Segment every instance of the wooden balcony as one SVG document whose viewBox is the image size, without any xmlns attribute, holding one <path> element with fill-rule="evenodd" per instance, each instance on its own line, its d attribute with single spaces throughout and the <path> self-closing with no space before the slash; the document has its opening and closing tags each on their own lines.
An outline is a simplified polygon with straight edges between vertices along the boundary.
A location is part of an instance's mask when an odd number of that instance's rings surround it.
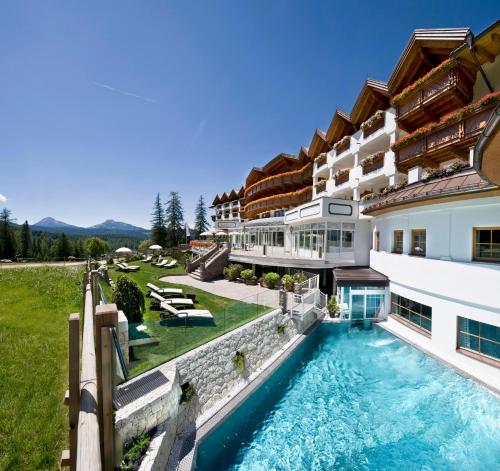
<svg viewBox="0 0 500 471">
<path fill-rule="evenodd" d="M 323 180 L 319 182 L 315 185 L 316 194 L 318 194 L 322 192 L 326 191 L 326 180 Z"/>
<path fill-rule="evenodd" d="M 268 177 L 246 188 L 245 193 L 245 202 L 248 203 L 262 197 L 273 194 L 289 192 L 298 187 L 303 187 L 312 183 L 312 163 L 309 163 L 297 170 Z"/>
<path fill-rule="evenodd" d="M 365 139 L 380 129 L 384 127 L 385 123 L 385 113 L 381 113 L 373 116 L 366 124 L 366 126 L 364 122 L 362 125 L 363 134 L 363 138 Z"/>
<path fill-rule="evenodd" d="M 365 164 L 364 165 L 362 161 L 362 175 L 366 175 L 379 169 L 383 167 L 384 165 L 384 159 L 385 153 L 381 152 L 372 156 L 372 157 L 368 163 Z"/>
<path fill-rule="evenodd" d="M 436 121 L 440 117 L 466 104 L 472 99 L 474 77 L 457 62 L 453 61 L 450 66 L 438 72 L 400 100 L 396 103 L 396 119 L 399 127 L 407 132 L 411 132 L 431 121 Z"/>
<path fill-rule="evenodd" d="M 325 154 L 319 154 L 321 155 L 317 157 L 315 161 L 316 165 L 317 170 L 318 169 L 327 163 L 327 155 Z"/>
<path fill-rule="evenodd" d="M 469 148 L 475 144 L 479 136 L 492 114 L 496 102 L 483 106 L 460 120 L 436 126 L 430 131 L 424 131 L 421 136 L 394 147 L 396 158 L 396 164 L 399 171 L 406 172 L 414 166 L 435 167 L 440 163 L 458 157 L 465 161 L 468 161 Z"/>
<path fill-rule="evenodd" d="M 265 212 L 278 209 L 286 209 L 300 205 L 311 200 L 312 196 L 312 186 L 307 186 L 299 191 L 280 194 L 258 199 L 247 204 L 240 214 L 243 219 L 252 219 L 259 214 Z"/>
<path fill-rule="evenodd" d="M 345 171 L 335 176 L 335 185 L 337 186 L 342 184 L 348 182 L 349 178 L 350 171 L 348 170 Z"/>
<path fill-rule="evenodd" d="M 342 153 L 346 151 L 350 148 L 350 136 L 347 136 L 342 139 L 335 144 L 334 146 L 335 152 L 336 150 L 336 155 L 340 155 Z"/>
</svg>

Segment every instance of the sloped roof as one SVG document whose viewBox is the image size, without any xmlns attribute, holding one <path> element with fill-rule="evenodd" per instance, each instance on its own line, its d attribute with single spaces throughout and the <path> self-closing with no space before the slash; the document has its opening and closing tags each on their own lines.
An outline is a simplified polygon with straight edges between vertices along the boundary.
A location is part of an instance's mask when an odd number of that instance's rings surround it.
<svg viewBox="0 0 500 471">
<path fill-rule="evenodd" d="M 316 129 L 315 133 L 313 135 L 309 148 L 308 153 L 309 157 L 313 159 L 323 152 L 327 152 L 330 148 L 330 147 L 326 138 L 326 133 L 320 129 Z"/>
<path fill-rule="evenodd" d="M 388 87 L 392 95 L 398 94 L 401 90 L 414 81 L 417 76 L 421 75 L 432 68 L 437 65 L 448 57 L 449 53 L 464 43 L 466 35 L 470 30 L 464 26 L 463 28 L 419 29 L 414 31 L 400 57 L 388 81 Z"/>
<path fill-rule="evenodd" d="M 386 82 L 373 79 L 367 79 L 363 85 L 351 112 L 350 117 L 352 123 L 356 129 L 367 119 L 380 109 L 385 110 L 390 107 L 390 93 Z"/>
<path fill-rule="evenodd" d="M 326 133 L 326 138 L 328 142 L 331 146 L 345 135 L 348 135 L 354 132 L 354 128 L 352 124 L 350 115 L 344 111 L 337 108 L 332 119 L 329 127 Z"/>
</svg>

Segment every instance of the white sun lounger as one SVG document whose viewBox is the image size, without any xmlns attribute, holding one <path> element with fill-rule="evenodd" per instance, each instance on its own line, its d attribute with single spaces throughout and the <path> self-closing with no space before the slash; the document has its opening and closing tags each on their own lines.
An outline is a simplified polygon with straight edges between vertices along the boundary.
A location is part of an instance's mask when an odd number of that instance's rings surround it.
<svg viewBox="0 0 500 471">
<path fill-rule="evenodd" d="M 184 291 L 180 288 L 160 288 L 155 285 L 151 283 L 147 283 L 147 289 L 148 287 L 151 291 L 161 295 L 182 295 Z"/>
<path fill-rule="evenodd" d="M 169 314 L 174 317 L 181 318 L 187 318 L 191 317 L 196 318 L 213 319 L 213 315 L 208 310 L 192 309 L 183 309 L 179 310 L 169 304 L 165 303 L 163 307 L 165 311 Z"/>
<path fill-rule="evenodd" d="M 156 267 L 163 267 L 167 264 L 167 260 L 163 260 L 161 262 L 154 264 Z"/>
<path fill-rule="evenodd" d="M 135 265 L 130 266 L 126 263 L 122 262 L 124 263 L 118 263 L 117 266 L 118 267 L 123 271 L 128 272 L 134 272 L 139 270 L 140 268 L 140 266 L 133 266 Z"/>
<path fill-rule="evenodd" d="M 194 307 L 194 301 L 188 298 L 169 298 L 162 301 L 161 301 L 160 305 L 163 309 L 163 305 L 166 304 L 176 307 L 177 306 L 190 307 Z"/>
<path fill-rule="evenodd" d="M 140 262 L 148 263 L 152 261 L 153 256 L 151 255 L 149 255 L 149 256 L 139 261 L 142 261 Z"/>
</svg>

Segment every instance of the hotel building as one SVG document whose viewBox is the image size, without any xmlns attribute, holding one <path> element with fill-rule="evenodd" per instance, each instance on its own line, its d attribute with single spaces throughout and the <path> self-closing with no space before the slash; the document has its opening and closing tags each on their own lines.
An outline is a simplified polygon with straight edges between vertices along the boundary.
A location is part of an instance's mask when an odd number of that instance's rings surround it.
<svg viewBox="0 0 500 471">
<path fill-rule="evenodd" d="M 387 82 L 372 79 L 365 81 L 350 113 L 337 109 L 327 131 L 316 130 L 308 148 L 302 148 L 297 156 L 280 154 L 263 167 L 251 170 L 245 182 L 238 229 L 231 234 L 230 261 L 252 265 L 258 274 L 271 270 L 283 273 L 294 267 L 321 274 L 320 289 L 336 296 L 349 320 L 387 318 L 387 328 L 463 370 L 497 383 L 500 360 L 500 183 L 500 139 L 498 135 L 500 107 L 500 21 L 474 37 L 468 28 L 415 30 Z"/>
</svg>

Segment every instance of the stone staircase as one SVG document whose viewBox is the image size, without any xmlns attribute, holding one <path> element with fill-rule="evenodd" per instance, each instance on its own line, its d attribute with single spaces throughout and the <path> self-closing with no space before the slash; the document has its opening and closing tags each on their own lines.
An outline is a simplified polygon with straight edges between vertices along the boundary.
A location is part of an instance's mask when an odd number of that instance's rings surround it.
<svg viewBox="0 0 500 471">
<path fill-rule="evenodd" d="M 228 247 L 223 247 L 211 252 L 204 260 L 200 261 L 198 266 L 189 272 L 189 276 L 200 281 L 210 281 L 222 275 L 224 268 L 228 263 L 229 251 Z"/>
</svg>

